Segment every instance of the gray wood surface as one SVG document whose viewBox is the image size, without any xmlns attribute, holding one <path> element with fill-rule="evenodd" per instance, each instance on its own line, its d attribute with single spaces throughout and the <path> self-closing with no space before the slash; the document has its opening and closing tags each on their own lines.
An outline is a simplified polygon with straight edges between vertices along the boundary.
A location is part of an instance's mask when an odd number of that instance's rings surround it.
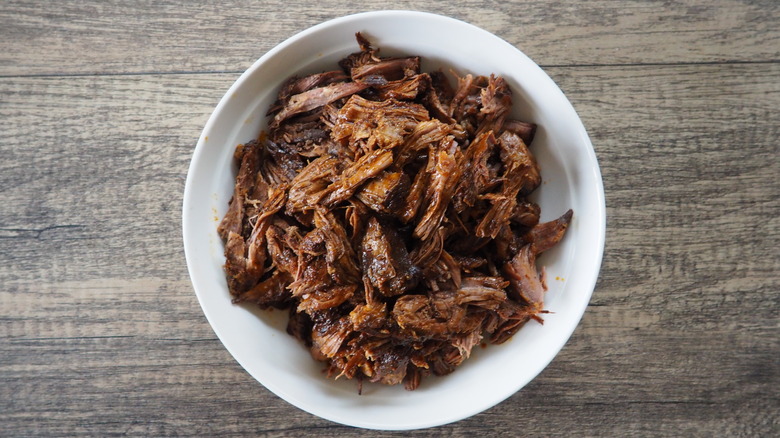
<svg viewBox="0 0 780 438">
<path fill-rule="evenodd" d="M 0 2 L 0 392 L 0 436 L 190 436 L 257 435 L 280 436 L 392 436 L 397 434 L 358 430 L 316 418 L 282 401 L 251 378 L 225 350 L 204 318 L 188 278 L 182 249 L 180 211 L 185 176 L 197 137 L 216 103 L 241 71 L 278 42 L 315 23 L 359 10 L 349 2 L 322 0 L 315 5 L 302 2 L 134 2 Z M 607 245 L 599 282 L 582 322 L 562 352 L 540 376 L 508 400 L 483 413 L 451 425 L 403 434 L 421 436 L 773 436 L 780 434 L 780 84 L 780 7 L 776 1 L 694 1 L 486 2 L 457 0 L 450 2 L 367 2 L 362 9 L 416 9 L 443 13 L 476 24 L 511 42 L 541 64 L 572 101 L 590 134 L 602 168 L 608 208 Z"/>
</svg>

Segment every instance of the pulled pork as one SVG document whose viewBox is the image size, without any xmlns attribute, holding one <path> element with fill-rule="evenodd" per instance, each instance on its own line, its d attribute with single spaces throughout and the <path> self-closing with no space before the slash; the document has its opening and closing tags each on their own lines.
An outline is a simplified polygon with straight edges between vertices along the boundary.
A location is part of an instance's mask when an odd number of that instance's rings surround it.
<svg viewBox="0 0 780 438">
<path fill-rule="evenodd" d="M 556 220 L 540 224 L 540 208 L 527 197 L 542 183 L 539 167 L 529 147 L 537 128 L 534 124 L 511 119 L 512 93 L 504 78 L 493 76 L 460 76 L 454 89 L 442 72 L 422 73 L 420 57 L 382 58 L 363 36 L 356 34 L 361 50 L 338 63 L 342 69 L 289 79 L 281 88 L 269 112 L 269 129 L 260 138 L 238 147 L 234 155 L 239 168 L 232 200 L 218 230 L 225 244 L 227 284 L 234 302 L 291 310 L 288 332 L 309 347 L 314 358 L 326 363 L 329 375 L 404 386 L 413 391 L 425 376 L 450 374 L 481 342 L 503 343 L 531 319 L 542 322 L 545 276 L 536 267 L 536 257 L 561 241 L 573 216 L 571 209 Z"/>
</svg>

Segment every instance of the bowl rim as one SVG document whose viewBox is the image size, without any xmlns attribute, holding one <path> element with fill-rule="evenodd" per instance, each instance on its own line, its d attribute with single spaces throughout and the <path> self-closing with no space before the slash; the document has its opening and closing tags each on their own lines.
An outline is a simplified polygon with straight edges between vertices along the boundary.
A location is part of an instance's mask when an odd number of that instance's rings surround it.
<svg viewBox="0 0 780 438">
<path fill-rule="evenodd" d="M 345 425 L 379 430 L 407 430 L 427 428 L 446 424 L 465 419 L 499 404 L 524 387 L 541 373 L 558 354 L 568 341 L 581 320 L 593 294 L 600 272 L 605 245 L 606 231 L 606 207 L 603 182 L 596 154 L 584 125 L 568 99 L 554 81 L 532 60 L 519 49 L 491 32 L 464 21 L 435 13 L 407 10 L 379 10 L 346 15 L 325 21 L 303 30 L 282 41 L 259 58 L 235 80 L 214 109 L 202 131 L 192 157 L 186 179 L 182 207 L 182 238 L 189 276 L 200 305 L 214 332 L 231 355 L 249 374 L 270 391 L 292 405 L 313 415 Z M 596 183 L 596 198 L 599 204 L 597 209 L 599 228 L 595 230 L 597 243 L 592 261 L 594 267 L 579 284 L 579 289 L 587 292 L 587 297 L 576 312 L 580 317 L 568 325 L 566 335 L 560 337 L 560 345 L 555 345 L 553 354 L 538 369 L 530 372 L 528 380 L 517 388 L 510 388 L 491 402 L 476 405 L 445 418 L 440 418 L 395 426 L 388 424 L 380 424 L 316 412 L 305 401 L 292 397 L 279 385 L 261 380 L 242 363 L 227 342 L 214 321 L 215 316 L 200 297 L 205 291 L 200 290 L 195 280 L 195 272 L 198 268 L 195 264 L 190 237 L 194 219 L 188 214 L 193 202 L 198 202 L 193 197 L 193 181 L 197 161 L 202 159 L 208 134 L 218 119 L 217 115 L 223 111 L 233 93 L 270 59 L 300 40 L 329 28 L 376 17 L 389 18 L 408 18 L 413 17 L 444 22 L 448 25 L 466 27 L 509 47 L 528 62 L 537 68 L 543 77 L 552 84 L 554 90 L 561 93 L 576 117 L 576 129 L 582 143 L 586 146 L 584 152 L 595 165 L 591 170 Z"/>
</svg>

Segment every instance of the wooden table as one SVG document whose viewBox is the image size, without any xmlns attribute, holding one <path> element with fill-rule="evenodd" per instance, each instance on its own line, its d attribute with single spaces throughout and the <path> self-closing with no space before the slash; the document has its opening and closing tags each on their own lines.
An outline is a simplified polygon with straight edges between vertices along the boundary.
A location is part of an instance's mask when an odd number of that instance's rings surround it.
<svg viewBox="0 0 780 438">
<path fill-rule="evenodd" d="M 0 339 L 0 436 L 183 435 L 359 436 L 367 432 L 316 418 L 282 401 L 250 377 L 229 355 L 205 320 L 189 281 L 182 248 L 180 213 L 185 176 L 198 135 L 218 100 L 241 72 L 266 51 L 293 34 L 323 20 L 359 11 L 351 2 L 321 1 L 314 6 L 306 2 L 77 2 L 0 2 Z M 569 97 L 591 135 L 604 178 L 608 211 L 607 242 L 600 280 L 579 328 L 553 363 L 529 385 L 495 408 L 455 424 L 407 434 L 417 436 L 774 436 L 780 434 L 780 153 L 780 2 L 720 0 L 577 2 L 455 0 L 451 2 L 366 3 L 365 9 L 398 8 L 427 10 L 459 18 L 487 29 L 520 48 L 546 70 Z"/>
</svg>

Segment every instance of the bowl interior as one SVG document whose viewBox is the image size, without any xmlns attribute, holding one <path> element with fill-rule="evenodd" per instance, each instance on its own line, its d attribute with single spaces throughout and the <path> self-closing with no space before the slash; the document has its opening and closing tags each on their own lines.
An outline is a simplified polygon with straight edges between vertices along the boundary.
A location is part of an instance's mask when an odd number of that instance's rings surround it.
<svg viewBox="0 0 780 438">
<path fill-rule="evenodd" d="M 473 415 L 502 401 L 535 377 L 552 359 L 568 339 L 584 312 L 596 281 L 604 242 L 604 197 L 599 170 L 590 141 L 573 108 L 552 80 L 535 64 L 515 48 L 490 33 L 454 19 L 419 12 L 389 11 L 354 15 L 327 22 L 296 35 L 266 54 L 239 78 L 223 98 L 209 120 L 196 147 L 185 187 L 183 222 L 185 252 L 195 291 L 206 315 L 219 338 L 238 362 L 263 385 L 295 406 L 326 419 L 354 426 L 381 429 L 409 429 L 440 425 Z M 360 396 L 353 381 L 325 379 L 322 364 L 314 361 L 306 349 L 284 331 L 288 314 L 283 311 L 266 311 L 231 304 L 222 268 L 224 248 L 215 230 L 231 197 L 236 169 L 231 156 L 236 145 L 254 139 L 266 125 L 266 110 L 274 100 L 278 87 L 287 77 L 337 68 L 336 61 L 358 49 L 354 36 L 359 30 L 385 55 L 422 55 L 424 71 L 441 70 L 486 75 L 492 73 L 505 77 L 513 91 L 513 117 L 540 125 L 531 148 L 540 163 L 543 183 L 534 195 L 542 210 L 542 220 L 551 220 L 573 207 L 575 217 L 564 240 L 538 260 L 546 268 L 549 287 L 545 307 L 553 313 L 545 316 L 545 324 L 529 323 L 506 344 L 475 349 L 471 357 L 450 376 L 425 378 L 420 388 L 410 393 L 399 387 L 365 384 Z"/>
</svg>

